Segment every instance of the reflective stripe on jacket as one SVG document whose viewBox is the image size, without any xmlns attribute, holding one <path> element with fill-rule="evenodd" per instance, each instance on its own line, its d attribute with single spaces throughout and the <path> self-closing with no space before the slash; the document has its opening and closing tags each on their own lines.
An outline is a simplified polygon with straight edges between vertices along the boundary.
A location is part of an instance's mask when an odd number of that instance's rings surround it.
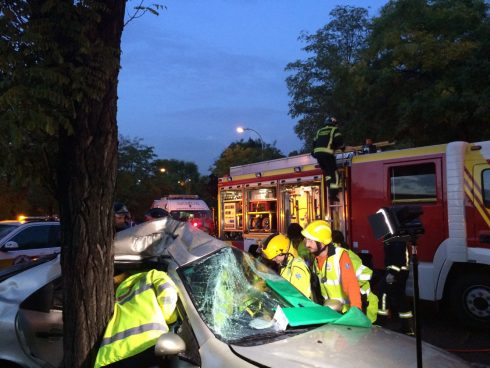
<svg viewBox="0 0 490 368">
<path fill-rule="evenodd" d="M 360 257 L 356 253 L 349 249 L 347 251 L 355 270 L 357 280 L 361 289 L 361 294 L 366 294 L 366 292 L 369 288 L 369 286 L 366 287 L 366 284 L 369 285 L 369 281 L 371 280 L 373 272 L 371 269 L 363 265 Z"/>
<path fill-rule="evenodd" d="M 307 297 L 311 298 L 310 272 L 308 267 L 303 259 L 299 257 L 288 257 L 288 261 L 287 265 L 280 270 L 280 275 L 294 286 L 303 294 Z"/>
<path fill-rule="evenodd" d="M 360 257 L 354 252 L 352 250 L 348 250 L 349 258 L 350 256 L 352 262 L 355 269 L 357 279 L 359 283 L 361 295 L 366 295 L 367 304 L 365 312 L 366 316 L 370 319 L 371 322 L 375 322 L 378 314 L 379 302 L 378 298 L 375 294 L 371 292 L 370 281 L 372 277 L 373 271 L 369 268 L 363 265 Z"/>
<path fill-rule="evenodd" d="M 334 139 L 342 136 L 337 127 L 329 125 L 318 130 L 315 137 L 315 143 L 313 151 L 314 154 L 322 152 L 324 153 L 333 154 L 335 149 L 333 145 Z"/>
<path fill-rule="evenodd" d="M 161 335 L 169 330 L 167 323 L 173 323 L 176 319 L 177 290 L 174 283 L 165 272 L 154 270 L 136 274 L 129 277 L 121 283 L 117 289 L 113 315 L 106 328 L 104 336 L 97 355 L 95 368 L 105 366 L 135 355 L 153 346 Z"/>
</svg>

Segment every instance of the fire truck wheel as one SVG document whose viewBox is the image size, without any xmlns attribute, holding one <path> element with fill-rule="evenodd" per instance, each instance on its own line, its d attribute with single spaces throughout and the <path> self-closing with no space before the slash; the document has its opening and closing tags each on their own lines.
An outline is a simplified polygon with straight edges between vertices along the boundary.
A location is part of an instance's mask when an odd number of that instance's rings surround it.
<svg viewBox="0 0 490 368">
<path fill-rule="evenodd" d="M 486 274 L 482 272 L 463 275 L 456 280 L 451 290 L 449 301 L 454 315 L 461 324 L 471 327 L 481 329 L 486 328 L 490 328 L 490 275 Z"/>
</svg>

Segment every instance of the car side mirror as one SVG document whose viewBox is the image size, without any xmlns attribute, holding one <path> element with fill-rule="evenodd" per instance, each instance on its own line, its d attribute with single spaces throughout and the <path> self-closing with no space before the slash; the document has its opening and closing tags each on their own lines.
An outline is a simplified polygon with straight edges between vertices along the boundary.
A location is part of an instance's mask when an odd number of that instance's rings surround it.
<svg viewBox="0 0 490 368">
<path fill-rule="evenodd" d="M 178 335 L 172 332 L 168 332 L 163 334 L 159 337 L 155 346 L 155 356 L 162 357 L 175 356 L 186 351 L 186 345 L 183 339 Z"/>
<path fill-rule="evenodd" d="M 3 248 L 6 249 L 18 249 L 19 247 L 18 243 L 14 241 L 10 241 L 6 242 Z"/>
</svg>

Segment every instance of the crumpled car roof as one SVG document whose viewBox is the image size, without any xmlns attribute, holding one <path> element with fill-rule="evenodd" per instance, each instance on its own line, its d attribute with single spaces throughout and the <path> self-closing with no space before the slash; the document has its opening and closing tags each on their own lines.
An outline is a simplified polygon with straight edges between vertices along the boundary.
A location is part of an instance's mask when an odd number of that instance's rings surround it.
<svg viewBox="0 0 490 368">
<path fill-rule="evenodd" d="M 163 256 L 171 256 L 179 266 L 186 264 L 229 245 L 184 222 L 177 221 L 169 217 L 161 218 L 143 223 L 119 232 L 116 235 L 114 244 L 115 258 L 115 262 L 138 261 L 149 258 Z"/>
</svg>

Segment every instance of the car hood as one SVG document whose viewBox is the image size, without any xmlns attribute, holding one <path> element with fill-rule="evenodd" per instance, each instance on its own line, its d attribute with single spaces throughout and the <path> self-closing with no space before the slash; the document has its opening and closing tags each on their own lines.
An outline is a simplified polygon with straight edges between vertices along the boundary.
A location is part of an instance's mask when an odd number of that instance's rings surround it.
<svg viewBox="0 0 490 368">
<path fill-rule="evenodd" d="M 327 368 L 354 367 L 358 368 L 389 367 L 416 367 L 416 347 L 415 338 L 410 337 L 375 326 L 371 328 L 362 328 L 334 325 L 325 325 L 311 331 L 270 343 L 253 346 L 244 346 L 230 345 L 231 349 L 245 360 L 265 366 L 272 367 L 323 367 Z M 429 344 L 423 343 L 423 367 L 442 367 L 449 368 L 470 367 L 470 365 L 459 358 L 441 350 Z"/>
</svg>

